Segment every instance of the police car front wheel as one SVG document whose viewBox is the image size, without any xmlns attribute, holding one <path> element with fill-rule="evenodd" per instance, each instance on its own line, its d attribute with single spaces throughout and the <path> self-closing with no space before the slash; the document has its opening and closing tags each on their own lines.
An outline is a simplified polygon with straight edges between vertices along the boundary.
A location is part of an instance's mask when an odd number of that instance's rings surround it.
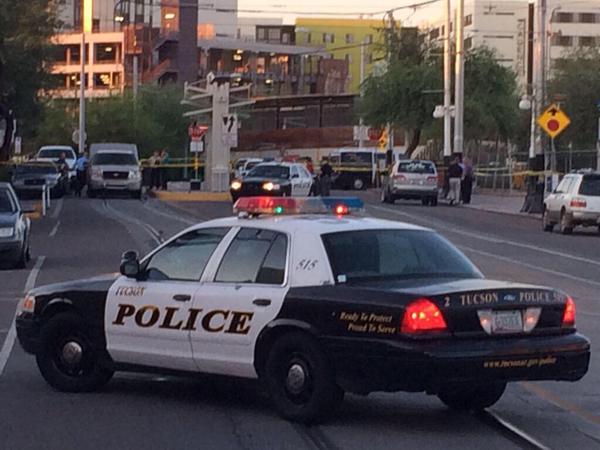
<svg viewBox="0 0 600 450">
<path fill-rule="evenodd" d="M 500 399 L 504 392 L 506 387 L 506 383 L 499 382 L 480 385 L 472 385 L 445 387 L 438 395 L 439 399 L 451 409 L 469 411 L 467 410 L 475 411 L 482 410 L 495 404 Z"/>
<path fill-rule="evenodd" d="M 270 349 L 263 373 L 264 382 L 274 405 L 282 417 L 290 420 L 307 423 L 318 421 L 334 411 L 342 403 L 344 391 L 336 385 L 333 370 L 329 363 L 327 358 L 318 345 L 311 337 L 301 332 L 292 332 L 279 338 Z"/>
<path fill-rule="evenodd" d="M 64 312 L 52 317 L 42 328 L 40 336 L 40 347 L 36 357 L 38 366 L 45 380 L 55 389 L 66 392 L 86 392 L 93 391 L 101 387 L 111 379 L 113 372 L 103 367 L 100 363 L 100 356 L 93 344 L 80 317 L 76 313 Z"/>
</svg>

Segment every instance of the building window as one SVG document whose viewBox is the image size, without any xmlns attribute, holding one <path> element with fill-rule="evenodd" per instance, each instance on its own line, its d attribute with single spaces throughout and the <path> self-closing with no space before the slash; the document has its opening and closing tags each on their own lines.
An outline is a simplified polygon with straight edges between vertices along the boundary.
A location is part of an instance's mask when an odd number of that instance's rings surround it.
<svg viewBox="0 0 600 450">
<path fill-rule="evenodd" d="M 471 49 L 473 45 L 473 41 L 472 37 L 469 37 L 464 40 L 464 46 L 466 50 L 467 50 Z"/>
<path fill-rule="evenodd" d="M 562 12 L 558 12 L 556 16 L 556 22 L 561 23 L 570 23 L 574 22 L 574 14 L 572 13 Z"/>
<path fill-rule="evenodd" d="M 464 21 L 464 25 L 467 26 L 472 25 L 473 21 L 473 17 L 472 14 L 468 14 L 470 15 L 465 16 Z"/>
<path fill-rule="evenodd" d="M 430 39 L 434 40 L 439 38 L 440 34 L 440 28 L 435 28 L 430 31 Z"/>
<path fill-rule="evenodd" d="M 552 38 L 552 45 L 556 46 L 567 47 L 571 47 L 573 44 L 573 36 L 553 35 Z"/>
<path fill-rule="evenodd" d="M 80 74 L 78 73 L 68 74 L 67 85 L 70 88 L 79 88 L 80 84 Z M 84 79 L 85 84 L 84 84 L 87 89 L 88 85 L 88 75 L 86 72 Z"/>
<path fill-rule="evenodd" d="M 94 79 L 93 85 L 95 88 L 102 89 L 107 89 L 111 87 L 111 74 L 109 73 L 95 73 L 93 77 Z"/>
<path fill-rule="evenodd" d="M 372 34 L 368 34 L 367 36 L 366 34 L 365 40 L 367 44 L 372 44 L 373 42 L 373 36 Z"/>
<path fill-rule="evenodd" d="M 580 13 L 579 16 L 579 22 L 584 23 L 595 23 L 597 22 L 597 18 L 596 14 L 592 13 Z"/>
<path fill-rule="evenodd" d="M 335 35 L 332 33 L 323 33 L 322 39 L 323 37 L 323 43 L 329 43 L 333 44 L 335 41 Z"/>
<path fill-rule="evenodd" d="M 312 33 L 308 32 L 307 35 L 307 42 L 308 44 L 312 43 Z"/>
<path fill-rule="evenodd" d="M 99 64 L 116 63 L 117 53 L 117 44 L 95 44 L 95 62 Z"/>
<path fill-rule="evenodd" d="M 354 35 L 349 33 L 348 32 L 345 36 L 345 40 L 346 44 L 350 44 L 354 43 Z"/>
<path fill-rule="evenodd" d="M 268 30 L 268 40 L 271 41 L 280 41 L 281 39 L 281 30 L 276 28 L 273 28 Z"/>
<path fill-rule="evenodd" d="M 257 39 L 260 40 L 264 40 L 265 38 L 265 29 L 263 28 L 257 28 Z"/>
<path fill-rule="evenodd" d="M 594 47 L 596 44 L 596 38 L 593 36 L 580 36 L 579 39 L 579 46 L 582 47 Z"/>
<path fill-rule="evenodd" d="M 284 44 L 289 44 L 290 42 L 290 34 L 288 33 L 283 33 L 282 35 L 281 42 Z"/>
</svg>

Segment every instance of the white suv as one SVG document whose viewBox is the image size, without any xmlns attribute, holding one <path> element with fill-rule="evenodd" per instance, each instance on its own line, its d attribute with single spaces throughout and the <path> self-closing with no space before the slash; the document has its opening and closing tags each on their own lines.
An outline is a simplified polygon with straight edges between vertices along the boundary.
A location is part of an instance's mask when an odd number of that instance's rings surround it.
<svg viewBox="0 0 600 450">
<path fill-rule="evenodd" d="M 381 203 L 394 203 L 396 199 L 414 199 L 421 200 L 423 205 L 427 205 L 436 206 L 438 202 L 438 175 L 435 163 L 431 161 L 421 160 L 401 160 L 392 167 L 391 173 L 383 183 L 381 194 Z"/>
<path fill-rule="evenodd" d="M 544 231 L 552 231 L 557 223 L 562 234 L 570 234 L 577 225 L 598 227 L 600 232 L 600 172 L 580 172 L 566 175 L 555 190 L 544 200 L 543 227 Z"/>
</svg>

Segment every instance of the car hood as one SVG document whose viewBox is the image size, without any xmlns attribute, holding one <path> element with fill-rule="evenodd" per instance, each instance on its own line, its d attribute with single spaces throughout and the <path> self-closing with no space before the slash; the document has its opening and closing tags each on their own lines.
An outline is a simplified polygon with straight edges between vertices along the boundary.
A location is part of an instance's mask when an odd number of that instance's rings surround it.
<svg viewBox="0 0 600 450">
<path fill-rule="evenodd" d="M 36 288 L 28 293 L 35 296 L 51 296 L 67 292 L 86 291 L 107 291 L 114 282 L 120 275 L 117 273 L 111 273 L 90 278 L 46 285 Z"/>
<path fill-rule="evenodd" d="M 60 176 L 61 175 L 57 173 L 55 174 L 16 174 L 13 179 L 14 182 L 19 182 L 25 180 L 35 180 L 39 179 L 46 180 L 57 180 Z"/>
<path fill-rule="evenodd" d="M 271 182 L 277 184 L 285 184 L 289 183 L 289 180 L 285 179 L 278 178 L 260 177 L 244 177 L 242 180 L 243 183 L 260 183 Z"/>
<path fill-rule="evenodd" d="M 100 165 L 96 164 L 91 167 L 104 171 L 121 172 L 126 172 L 136 170 L 140 169 L 139 168 L 139 166 L 135 165 Z"/>
<path fill-rule="evenodd" d="M 18 213 L 0 213 L 0 228 L 3 227 L 11 227 L 15 225 L 18 217 Z"/>
</svg>

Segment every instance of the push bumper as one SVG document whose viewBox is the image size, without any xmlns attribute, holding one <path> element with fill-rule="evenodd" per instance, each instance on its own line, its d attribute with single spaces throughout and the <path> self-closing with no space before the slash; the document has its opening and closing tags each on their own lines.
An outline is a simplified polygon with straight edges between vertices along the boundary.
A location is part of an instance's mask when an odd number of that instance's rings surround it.
<svg viewBox="0 0 600 450">
<path fill-rule="evenodd" d="M 587 373 L 590 357 L 590 342 L 582 335 L 574 333 L 569 335 L 494 340 L 490 339 L 446 341 L 393 341 L 381 342 L 373 341 L 357 345 L 355 340 L 336 340 L 328 343 L 328 349 L 334 361 L 339 383 L 349 390 L 357 392 L 386 391 L 425 391 L 436 394 L 443 386 L 451 384 L 545 380 L 574 381 L 581 379 Z"/>
<path fill-rule="evenodd" d="M 39 325 L 31 313 L 22 313 L 15 319 L 15 325 L 18 339 L 21 345 L 26 352 L 32 354 L 36 354 L 39 344 L 40 325 Z"/>
</svg>

